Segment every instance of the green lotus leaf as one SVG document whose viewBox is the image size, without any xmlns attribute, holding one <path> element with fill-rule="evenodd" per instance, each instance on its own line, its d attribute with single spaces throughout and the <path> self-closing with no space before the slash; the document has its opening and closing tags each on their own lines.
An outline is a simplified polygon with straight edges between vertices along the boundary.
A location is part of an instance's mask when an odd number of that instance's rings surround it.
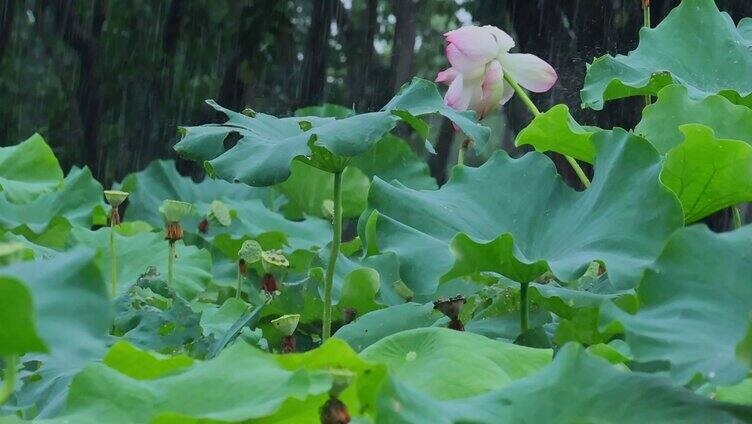
<svg viewBox="0 0 752 424">
<path fill-rule="evenodd" d="M 18 263 L 0 269 L 0 290 L 4 293 L 0 298 L 0 313 L 3 324 L 0 339 L 0 348 L 3 354 L 37 352 L 22 357 L 23 362 L 39 363 L 38 369 L 26 375 L 20 388 L 16 393 L 15 406 L 33 410 L 41 416 L 50 416 L 60 410 L 64 404 L 70 379 L 85 365 L 100 358 L 104 354 L 112 313 L 108 293 L 102 275 L 96 265 L 94 251 L 81 247 L 59 254 L 52 258 Z"/>
<path fill-rule="evenodd" d="M 426 140 L 428 136 L 428 126 L 419 116 L 438 113 L 449 119 L 470 138 L 474 141 L 474 148 L 479 152 L 484 152 L 490 136 L 490 129 L 478 123 L 476 114 L 472 111 L 459 112 L 446 105 L 437 88 L 436 84 L 420 78 L 414 78 L 411 82 L 405 84 L 395 96 L 382 110 L 394 111 L 411 126 Z M 426 141 L 427 148 L 430 144 Z"/>
<path fill-rule="evenodd" d="M 218 341 L 227 333 L 234 323 L 238 321 L 243 314 L 249 312 L 249 305 L 243 301 L 233 297 L 227 299 L 221 306 L 217 307 L 216 306 L 203 310 L 201 317 L 200 324 L 203 330 L 205 336 L 213 335 Z"/>
<path fill-rule="evenodd" d="M 733 423 L 746 422 L 750 416 L 749 410 L 714 401 L 672 384 L 669 380 L 655 375 L 627 372 L 615 367 L 604 360 L 587 354 L 582 347 L 570 343 L 560 350 L 551 365 L 528 377 L 513 382 L 500 389 L 469 398 L 442 400 L 414 388 L 395 377 L 385 384 L 378 403 L 377 422 L 460 424 L 467 423 L 489 424 L 503 422 L 546 422 L 569 423 L 594 422 L 616 422 L 626 424 L 640 424 L 649 422 L 716 423 Z"/>
<path fill-rule="evenodd" d="M 124 179 L 122 187 L 131 191 L 130 203 L 125 213 L 125 220 L 143 220 L 158 228 L 164 225 L 158 210 L 163 198 L 175 198 L 184 200 L 192 203 L 196 212 L 181 222 L 185 232 L 197 233 L 199 222 L 210 210 L 212 201 L 219 200 L 229 207 L 232 220 L 230 227 L 211 225 L 205 238 L 211 241 L 218 235 L 225 234 L 242 235 L 253 238 L 263 239 L 274 238 L 296 250 L 301 249 L 315 249 L 324 245 L 331 240 L 331 224 L 323 220 L 309 218 L 303 221 L 290 221 L 280 214 L 269 209 L 261 200 L 269 197 L 268 189 L 250 187 L 239 184 L 231 184 L 224 181 L 207 179 L 197 183 L 177 172 L 173 161 L 154 161 L 143 171 L 132 174 Z M 241 240 L 229 256 L 235 256 L 243 240 Z"/>
<path fill-rule="evenodd" d="M 687 88 L 680 85 L 671 85 L 659 91 L 657 101 L 645 108 L 642 119 L 635 128 L 635 132 L 649 140 L 661 154 L 665 154 L 680 144 L 686 137 L 679 128 L 685 124 L 701 124 L 712 128 L 718 138 L 740 140 L 752 145 L 752 110 L 744 106 L 736 105 L 724 97 L 716 95 L 711 95 L 699 100 L 690 98 Z"/>
<path fill-rule="evenodd" d="M 435 311 L 431 302 L 423 305 L 416 303 L 406 303 L 373 311 L 359 317 L 353 322 L 342 327 L 335 332 L 334 337 L 344 340 L 356 351 L 360 351 L 389 336 L 407 330 L 432 326 L 441 318 L 441 314 Z"/>
<path fill-rule="evenodd" d="M 619 129 L 612 132 L 600 132 L 593 136 L 597 154 L 594 184 L 585 192 L 576 192 L 562 182 L 548 158 L 534 152 L 515 160 L 500 152 L 479 168 L 456 167 L 450 182 L 437 191 L 418 191 L 376 179 L 371 189 L 370 204 L 377 212 L 375 225 L 365 225 L 361 237 L 369 247 L 365 251 L 395 252 L 399 258 L 402 280 L 416 293 L 432 293 L 440 281 L 484 271 L 497 272 L 519 282 L 531 281 L 550 269 L 561 280 L 570 281 L 582 276 L 593 259 L 605 263 L 611 282 L 619 289 L 634 287 L 642 271 L 659 253 L 669 235 L 683 224 L 681 208 L 675 197 L 658 180 L 660 161 L 657 152 L 644 140 Z"/>
<path fill-rule="evenodd" d="M 50 247 L 63 248 L 66 244 L 71 227 L 90 227 L 93 223 L 98 210 L 103 214 L 105 210 L 105 205 L 102 199 L 102 186 L 94 179 L 88 169 L 73 168 L 64 181 L 64 186 L 58 190 L 40 195 L 32 201 L 22 204 L 15 204 L 10 202 L 4 197 L 0 195 L 0 228 L 8 229 L 38 244 Z"/>
<path fill-rule="evenodd" d="M 122 189 L 130 192 L 130 203 L 125 213 L 125 220 L 140 220 L 145 221 L 156 227 L 163 227 L 163 221 L 158 211 L 164 199 L 176 199 L 193 204 L 198 212 L 205 215 L 210 209 L 211 201 L 220 200 L 227 204 L 228 199 L 239 201 L 254 199 L 266 199 L 268 194 L 266 189 L 250 188 L 246 186 L 231 184 L 221 180 L 204 179 L 199 182 L 194 182 L 191 178 L 180 175 L 175 168 L 175 162 L 171 160 L 165 161 L 159 160 L 151 162 L 143 171 L 130 174 L 123 181 L 121 185 Z M 189 230 L 193 230 L 198 223 L 198 215 L 192 220 L 186 218 L 185 227 Z"/>
<path fill-rule="evenodd" d="M 166 276 L 169 251 L 168 243 L 160 233 L 140 233 L 130 236 L 123 236 L 116 233 L 115 236 L 118 271 L 119 293 L 123 293 L 151 266 L 156 267 L 156 271 Z M 186 246 L 181 240 L 175 243 L 177 250 L 177 256 L 175 260 L 174 288 L 179 295 L 186 299 L 193 299 L 197 294 L 205 289 L 211 281 L 211 256 L 208 251 L 192 246 Z M 96 249 L 99 253 L 96 261 L 104 275 L 110 276 L 111 272 L 111 253 L 109 245 L 109 229 L 105 228 L 94 231 L 82 228 L 74 228 L 72 232 L 72 239 L 79 243 Z"/>
<path fill-rule="evenodd" d="M 605 56 L 596 59 L 588 68 L 581 96 L 583 105 L 598 110 L 602 109 L 606 101 L 639 95 L 656 94 L 666 85 L 677 83 L 686 86 L 691 98 L 700 99 L 712 94 L 721 94 L 740 104 L 752 105 L 752 53 L 749 48 L 749 22 L 740 22 L 740 27 L 736 27 L 728 14 L 719 11 L 713 0 L 683 0 L 655 29 L 641 29 L 638 48 L 627 55 Z"/>
<path fill-rule="evenodd" d="M 55 190 L 63 183 L 63 172 L 52 150 L 39 134 L 35 134 L 28 139 L 14 146 L 0 147 L 0 190 L 2 199 L 8 202 L 21 204 L 31 202 L 42 194 Z"/>
<path fill-rule="evenodd" d="M 608 318 L 617 320 L 623 325 L 627 342 L 637 362 L 664 361 L 670 363 L 670 374 L 677 383 L 684 384 L 699 374 L 713 384 L 735 384 L 746 377 L 751 364 L 736 357 L 736 348 L 744 341 L 749 325 L 749 317 L 752 310 L 752 287 L 749 283 L 749 277 L 752 273 L 752 264 L 742 252 L 748 251 L 752 237 L 752 225 L 730 233 L 714 234 L 704 226 L 693 226 L 678 231 L 669 240 L 665 248 L 654 264 L 647 269 L 637 289 L 640 307 L 636 315 L 631 315 L 613 307 L 605 307 L 602 311 Z M 707 260 L 711 251 L 713 260 Z"/>
<path fill-rule="evenodd" d="M 121 340 L 115 343 L 106 354 L 102 362 L 111 368 L 116 370 L 123 374 L 138 380 L 152 380 L 175 372 L 194 364 L 194 360 L 188 356 L 182 355 L 163 355 L 138 349 L 129 343 Z"/>
<path fill-rule="evenodd" d="M 350 408 L 353 414 L 372 413 L 375 406 L 376 393 L 384 376 L 383 368 L 362 361 L 343 342 L 334 340 L 317 349 L 303 354 L 275 355 L 265 353 L 243 343 L 231 346 L 214 359 L 191 364 L 156 358 L 147 360 L 148 373 L 134 373 L 134 368 L 147 354 L 117 345 L 107 356 L 106 364 L 94 364 L 75 377 L 66 410 L 61 416 L 49 422 L 101 423 L 166 422 L 194 422 L 203 421 L 240 422 L 265 418 L 270 422 L 317 422 L 319 408 L 328 398 L 334 380 L 329 369 L 348 369 L 355 375 L 354 384 L 339 396 Z"/>
<path fill-rule="evenodd" d="M 554 151 L 592 164 L 595 160 L 595 148 L 590 139 L 596 130 L 592 128 L 586 128 L 577 123 L 570 114 L 569 109 L 566 105 L 560 104 L 535 117 L 531 123 L 519 133 L 515 142 L 516 146 L 530 145 L 540 152 Z"/>
<path fill-rule="evenodd" d="M 718 387 L 715 393 L 715 399 L 720 401 L 741 404 L 752 406 L 752 377 L 751 377 L 734 386 L 728 386 Z"/>
<path fill-rule="evenodd" d="M 322 211 L 322 205 L 325 200 L 331 200 L 333 196 L 334 175 L 310 165 L 300 161 L 295 161 L 290 165 L 291 173 L 289 178 L 278 186 L 281 193 L 285 195 L 287 202 L 282 208 L 286 217 L 293 219 L 301 219 L 307 215 L 312 216 L 325 217 Z M 357 217 L 367 206 L 367 199 L 370 179 L 357 168 L 349 166 L 343 172 L 342 198 L 343 216 L 347 218 Z"/>
<path fill-rule="evenodd" d="M 484 146 L 491 130 L 478 124 L 472 112 L 459 113 L 446 106 L 440 96 L 435 84 L 425 80 L 417 79 L 404 87 L 381 111 L 361 114 L 338 119 L 311 117 L 279 119 L 261 114 L 250 117 L 212 105 L 227 115 L 228 121 L 221 125 L 209 125 L 183 129 L 184 138 L 174 147 L 178 153 L 190 159 L 204 161 L 208 172 L 229 181 L 240 181 L 253 186 L 267 186 L 285 181 L 290 175 L 291 164 L 295 159 L 304 161 L 329 172 L 341 172 L 349 159 L 367 151 L 393 129 L 400 118 L 417 128 L 425 136 L 427 126 L 418 116 L 435 113 L 440 113 L 452 120 L 475 141 L 477 146 Z M 241 137 L 235 145 L 222 153 L 224 137 L 235 132 Z M 223 137 L 218 129 L 225 129 Z"/>
<path fill-rule="evenodd" d="M 137 281 L 115 299 L 115 319 L 110 333 L 133 344 L 140 349 L 147 349 L 169 354 L 188 353 L 195 357 L 203 357 L 212 341 L 201 337 L 200 314 L 191 310 L 190 304 L 168 287 L 164 277 L 159 276 L 153 267 L 150 271 L 139 277 Z"/>
<path fill-rule="evenodd" d="M 535 349 L 492 340 L 476 334 L 436 327 L 430 327 L 404 331 L 387 337 L 373 344 L 362 351 L 360 356 L 367 361 L 386 364 L 394 376 L 400 380 L 441 399 L 447 399 L 472 396 L 505 386 L 513 381 L 534 373 L 550 363 L 553 351 L 546 349 Z"/>
<path fill-rule="evenodd" d="M 327 117 L 339 119 L 348 117 L 356 114 L 354 110 L 339 105 L 326 103 L 320 106 L 312 106 L 301 108 L 295 111 L 295 117 L 302 117 L 313 116 L 322 117 Z"/>
<path fill-rule="evenodd" d="M 752 200 L 752 145 L 742 141 L 716 138 L 713 130 L 702 125 L 689 124 L 680 126 L 681 131 L 685 136 L 685 141 L 668 152 L 660 180 L 678 196 L 684 209 L 685 221 L 689 223 L 696 221 L 726 207 Z"/>
</svg>

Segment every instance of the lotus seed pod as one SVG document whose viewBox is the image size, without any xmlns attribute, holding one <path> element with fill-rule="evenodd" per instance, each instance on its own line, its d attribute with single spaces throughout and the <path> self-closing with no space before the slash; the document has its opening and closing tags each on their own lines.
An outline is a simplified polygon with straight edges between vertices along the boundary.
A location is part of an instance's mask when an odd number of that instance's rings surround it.
<svg viewBox="0 0 752 424">
<path fill-rule="evenodd" d="M 297 327 L 300 320 L 300 314 L 290 314 L 288 315 L 284 315 L 278 318 L 271 321 L 272 325 L 285 336 L 291 336 L 295 331 Z"/>
<path fill-rule="evenodd" d="M 286 258 L 281 250 L 269 250 L 261 252 L 261 256 L 264 262 L 271 265 L 282 267 L 289 267 L 289 262 L 287 258 Z"/>
<path fill-rule="evenodd" d="M 231 225 L 232 221 L 229 208 L 222 202 L 218 200 L 214 200 L 211 204 L 210 209 L 208 213 L 208 219 L 216 222 L 221 225 L 226 227 Z"/>
<path fill-rule="evenodd" d="M 330 396 L 336 397 L 340 396 L 342 392 L 348 388 L 354 379 L 355 375 L 352 371 L 345 369 L 330 369 L 329 372 L 333 378 L 332 386 L 330 390 Z"/>
<path fill-rule="evenodd" d="M 128 192 L 111 190 L 105 190 L 104 193 L 106 199 L 109 205 L 116 209 L 119 206 L 125 201 L 129 194 Z"/>
<path fill-rule="evenodd" d="M 466 303 L 466 299 L 461 295 L 456 296 L 445 299 L 440 299 L 434 302 L 434 309 L 438 310 L 448 317 L 452 320 L 456 320 L 459 316 L 462 306 Z"/>
<path fill-rule="evenodd" d="M 247 108 L 243 109 L 242 114 L 251 118 L 255 118 L 257 114 L 257 112 L 250 108 L 246 107 Z"/>
<path fill-rule="evenodd" d="M 334 203 L 331 199 L 327 199 L 322 202 L 322 207 L 321 211 L 323 216 L 330 221 L 332 221 L 334 217 Z"/>
<path fill-rule="evenodd" d="M 393 283 L 392 287 L 394 288 L 395 292 L 407 302 L 413 301 L 414 296 L 414 292 L 401 280 L 396 281 L 398 282 Z"/>
<path fill-rule="evenodd" d="M 248 264 L 252 264 L 258 262 L 262 257 L 262 248 L 258 242 L 254 240 L 247 240 L 243 242 L 238 253 L 239 258 L 243 260 Z"/>
<path fill-rule="evenodd" d="M 171 222 L 178 222 L 191 213 L 192 208 L 192 204 L 184 202 L 172 200 L 164 200 L 162 205 L 159 210 L 165 217 L 166 221 Z"/>
</svg>

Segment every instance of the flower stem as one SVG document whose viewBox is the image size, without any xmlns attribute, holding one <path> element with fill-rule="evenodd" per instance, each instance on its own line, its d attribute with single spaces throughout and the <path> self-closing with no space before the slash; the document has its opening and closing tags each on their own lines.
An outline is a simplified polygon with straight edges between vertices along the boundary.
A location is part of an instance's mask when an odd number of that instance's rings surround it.
<svg viewBox="0 0 752 424">
<path fill-rule="evenodd" d="M 333 195 L 334 199 L 333 235 L 329 260 L 324 283 L 324 304 L 322 331 L 322 341 L 327 340 L 331 335 L 332 303 L 333 278 L 341 241 L 342 229 L 342 173 L 337 171 L 334 175 L 334 191 Z"/>
<path fill-rule="evenodd" d="M 169 241 L 168 265 L 168 287 L 173 287 L 174 269 L 174 261 L 176 254 L 176 250 L 175 241 Z"/>
<path fill-rule="evenodd" d="M 651 28 L 651 12 L 649 2 L 643 1 L 643 28 Z M 645 105 L 647 106 L 652 104 L 652 98 L 650 94 L 644 95 Z"/>
<path fill-rule="evenodd" d="M 236 294 L 236 298 L 239 299 L 241 298 L 241 287 L 242 277 L 241 268 L 240 264 L 238 264 L 237 269 L 237 283 Z"/>
<path fill-rule="evenodd" d="M 741 216 L 741 212 L 738 205 L 732 206 L 734 225 L 734 229 L 738 229 L 742 227 L 743 225 L 742 219 Z"/>
<path fill-rule="evenodd" d="M 0 391 L 0 406 L 6 402 L 14 390 L 16 381 L 17 365 L 18 356 L 14 355 L 9 355 L 4 358 L 5 372 L 2 389 Z"/>
<path fill-rule="evenodd" d="M 458 165 L 464 165 L 465 155 L 465 153 L 467 149 L 464 145 L 464 143 L 463 142 L 458 151 L 457 162 Z"/>
<path fill-rule="evenodd" d="M 523 102 L 532 113 L 536 117 L 542 113 L 539 110 L 535 105 L 521 86 L 507 73 L 505 73 L 504 78 L 512 87 Z M 563 156 L 572 167 L 585 188 L 590 187 L 591 182 L 575 159 L 567 155 Z"/>
<path fill-rule="evenodd" d="M 529 302 L 528 293 L 529 283 L 521 283 L 520 292 L 520 321 L 521 333 L 525 333 L 528 329 L 529 325 Z"/>
<path fill-rule="evenodd" d="M 115 232 L 115 223 L 111 221 L 110 230 L 111 270 L 111 292 L 113 299 L 117 294 L 117 259 L 116 255 Z"/>
</svg>

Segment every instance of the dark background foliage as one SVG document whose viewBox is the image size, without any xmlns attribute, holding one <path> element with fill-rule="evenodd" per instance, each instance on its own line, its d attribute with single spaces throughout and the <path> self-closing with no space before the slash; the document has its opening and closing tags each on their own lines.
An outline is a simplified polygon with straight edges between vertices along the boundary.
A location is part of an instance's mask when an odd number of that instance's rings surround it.
<svg viewBox="0 0 752 424">
<path fill-rule="evenodd" d="M 640 0 L 152 0 L 0 0 L 0 145 L 12 145 L 39 131 L 54 148 L 66 168 L 75 164 L 89 166 L 97 178 L 108 183 L 142 167 L 153 159 L 175 156 L 170 147 L 177 141 L 177 125 L 202 123 L 219 119 L 202 101 L 210 97 L 232 110 L 247 107 L 273 114 L 290 114 L 298 107 L 326 102 L 348 106 L 360 111 L 379 109 L 413 74 L 431 79 L 446 65 L 441 34 L 464 23 L 494 24 L 513 34 L 521 50 L 539 55 L 557 68 L 561 79 L 551 92 L 533 97 L 542 110 L 556 103 L 567 103 L 580 123 L 630 127 L 638 120 L 642 99 L 615 102 L 599 113 L 579 109 L 579 94 L 587 62 L 607 52 L 625 52 L 635 47 L 642 16 Z M 495 149 L 502 145 L 516 155 L 511 143 L 517 131 L 531 119 L 521 103 L 514 101 L 487 121 L 495 128 Z M 433 173 L 442 182 L 448 163 L 453 162 L 456 148 L 451 125 L 437 122 L 434 138 L 439 154 L 428 159 Z M 750 0 L 718 0 L 718 5 L 736 20 L 752 14 Z M 660 20 L 679 0 L 653 0 L 654 23 Z M 570 168 L 561 166 L 566 178 Z"/>
</svg>

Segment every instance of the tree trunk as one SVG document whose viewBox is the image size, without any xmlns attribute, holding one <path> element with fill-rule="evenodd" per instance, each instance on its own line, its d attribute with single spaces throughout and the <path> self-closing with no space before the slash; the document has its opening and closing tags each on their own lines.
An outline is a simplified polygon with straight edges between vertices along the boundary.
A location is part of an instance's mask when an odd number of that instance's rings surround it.
<svg viewBox="0 0 752 424">
<path fill-rule="evenodd" d="M 13 28 L 13 23 L 15 16 L 16 0 L 0 0 L 0 62 L 1 62 L 6 48 L 10 40 Z"/>
<path fill-rule="evenodd" d="M 390 69 L 391 77 L 391 94 L 396 93 L 401 86 L 410 79 L 413 74 L 414 51 L 416 36 L 416 28 L 415 5 L 414 0 L 395 0 L 393 3 L 394 14 L 396 19 L 394 37 L 392 47 L 391 65 Z"/>
<path fill-rule="evenodd" d="M 311 24 L 307 47 L 307 55 L 303 73 L 299 106 L 317 105 L 322 103 L 324 98 L 324 90 L 326 82 L 326 70 L 328 54 L 328 43 L 330 35 L 330 28 L 337 2 L 336 0 L 314 0 L 311 12 Z"/>
</svg>

